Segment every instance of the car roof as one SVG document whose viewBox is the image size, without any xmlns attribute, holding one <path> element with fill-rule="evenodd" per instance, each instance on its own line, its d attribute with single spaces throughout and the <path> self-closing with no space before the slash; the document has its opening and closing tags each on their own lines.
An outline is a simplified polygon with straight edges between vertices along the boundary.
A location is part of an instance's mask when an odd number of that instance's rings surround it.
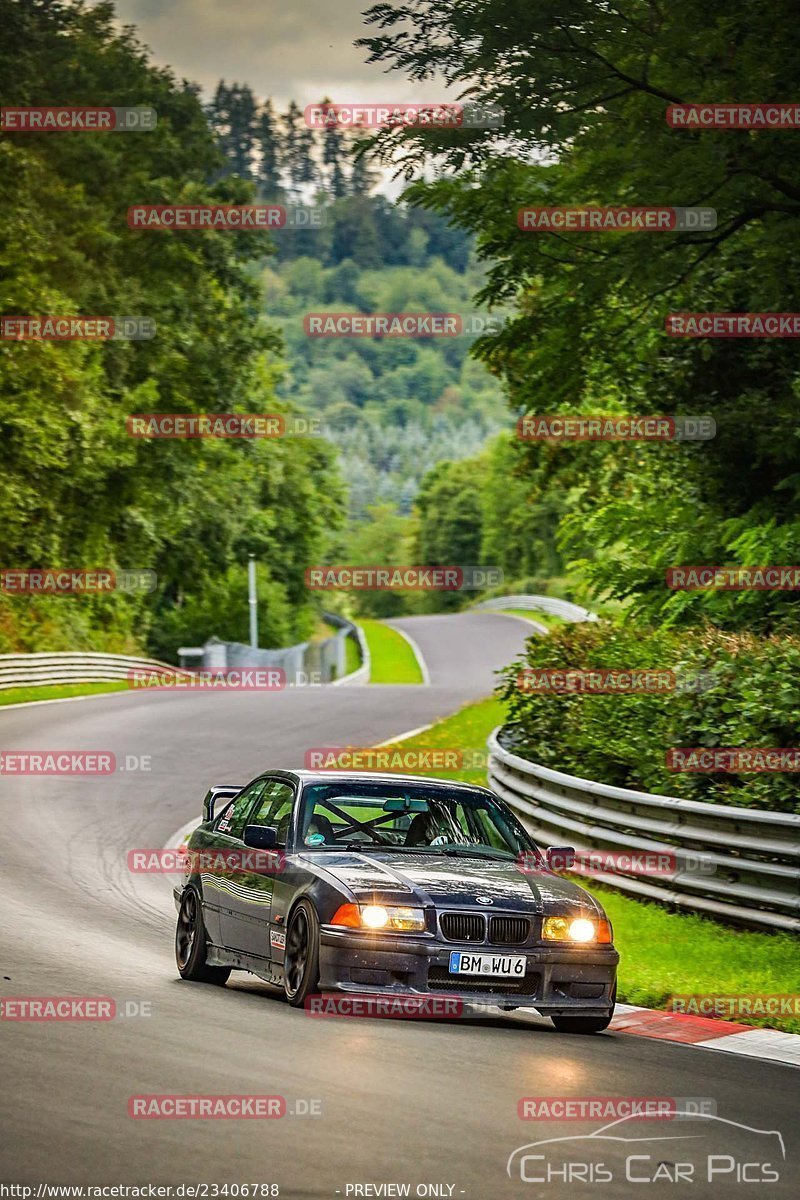
<svg viewBox="0 0 800 1200">
<path fill-rule="evenodd" d="M 315 771 L 297 768 L 298 769 L 268 769 L 262 772 L 259 778 L 263 776 L 288 778 L 304 785 L 319 783 L 383 783 L 416 785 L 429 787 L 454 788 L 492 793 L 486 788 L 476 784 L 471 784 L 424 775 L 413 775 L 390 772 L 322 771 Z"/>
</svg>

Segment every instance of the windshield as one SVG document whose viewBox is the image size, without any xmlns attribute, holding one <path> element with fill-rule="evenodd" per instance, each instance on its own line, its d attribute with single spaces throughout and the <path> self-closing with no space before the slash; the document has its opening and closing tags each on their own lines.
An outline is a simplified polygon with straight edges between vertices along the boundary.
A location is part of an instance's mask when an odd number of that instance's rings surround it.
<svg viewBox="0 0 800 1200">
<path fill-rule="evenodd" d="M 537 853 L 536 846 L 510 811 L 502 802 L 483 792 L 421 784 L 355 783 L 341 782 L 309 785 L 304 789 L 298 831 L 298 845 L 312 849 L 388 849 L 412 853 L 481 853 L 493 857 L 515 857 L 522 852 Z"/>
</svg>

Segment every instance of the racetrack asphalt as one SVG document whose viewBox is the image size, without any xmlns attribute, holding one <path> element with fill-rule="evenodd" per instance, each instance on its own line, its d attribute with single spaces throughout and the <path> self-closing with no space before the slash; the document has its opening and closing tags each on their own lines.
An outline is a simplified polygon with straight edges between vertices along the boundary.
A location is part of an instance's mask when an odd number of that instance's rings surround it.
<svg viewBox="0 0 800 1200">
<path fill-rule="evenodd" d="M 610 1142 L 592 1154 L 614 1177 L 594 1184 L 523 1182 L 505 1171 L 514 1149 L 535 1140 L 589 1133 L 605 1122 L 533 1122 L 518 1118 L 518 1101 L 529 1096 L 707 1098 L 720 1115 L 707 1142 L 720 1156 L 774 1157 L 774 1138 L 741 1130 L 783 1132 L 787 1161 L 772 1162 L 781 1179 L 763 1186 L 770 1196 L 797 1194 L 797 1072 L 791 1067 L 612 1033 L 586 1038 L 557 1033 L 548 1022 L 527 1014 L 452 1021 L 311 1018 L 285 1004 L 266 984 L 236 972 L 224 989 L 180 981 L 173 961 L 173 875 L 134 875 L 126 868 L 129 849 L 163 847 L 172 833 L 199 812 L 209 783 L 243 783 L 267 767 L 298 766 L 310 745 L 371 745 L 445 715 L 492 690 L 493 669 L 511 660 L 530 631 L 520 621 L 493 613 L 403 619 L 429 665 L 432 685 L 286 689 L 279 693 L 116 693 L 75 703 L 0 710 L 0 750 L 111 750 L 124 767 L 127 756 L 150 756 L 150 771 L 128 769 L 100 778 L 0 776 L 3 834 L 0 844 L 0 991 L 5 996 L 102 996 L 151 1006 L 151 1014 L 90 1023 L 0 1021 L 2 1067 L 0 1177 L 2 1183 L 117 1184 L 278 1184 L 281 1198 L 398 1195 L 357 1185 L 409 1184 L 409 1195 L 439 1195 L 472 1200 L 573 1195 L 670 1197 L 751 1195 L 761 1187 L 736 1182 L 737 1163 L 709 1185 L 699 1164 L 693 1183 L 637 1184 L 624 1179 L 630 1143 Z M 293 1113 L 278 1120 L 134 1120 L 127 1115 L 129 1096 L 170 1093 L 282 1095 Z M 637 1147 L 639 1176 L 663 1163 L 662 1178 L 690 1154 L 681 1140 Z M 631 1137 L 675 1137 L 679 1122 L 650 1122 Z M 319 1102 L 320 1115 L 300 1116 L 298 1101 Z M 575 1160 L 588 1153 L 582 1143 L 567 1143 Z M 694 1127 L 691 1156 L 706 1144 Z M 524 1169 L 532 1179 L 543 1167 L 533 1158 Z"/>
</svg>

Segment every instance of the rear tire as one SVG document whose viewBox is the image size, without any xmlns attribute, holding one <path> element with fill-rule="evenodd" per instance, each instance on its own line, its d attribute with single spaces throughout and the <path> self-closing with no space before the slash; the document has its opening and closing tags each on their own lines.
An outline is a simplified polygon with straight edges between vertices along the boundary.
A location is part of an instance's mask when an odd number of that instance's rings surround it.
<svg viewBox="0 0 800 1200">
<path fill-rule="evenodd" d="M 301 900 L 293 911 L 287 931 L 284 960 L 284 992 L 289 1004 L 295 1007 L 302 1007 L 307 997 L 319 990 L 319 965 L 320 923 L 315 909 L 309 901 Z"/>
<path fill-rule="evenodd" d="M 228 981 L 231 968 L 210 966 L 206 961 L 207 947 L 207 939 L 202 914 L 202 906 L 197 892 L 191 887 L 184 894 L 181 900 L 175 939 L 175 951 L 177 967 L 182 978 L 190 981 L 210 983 L 222 986 Z"/>
</svg>

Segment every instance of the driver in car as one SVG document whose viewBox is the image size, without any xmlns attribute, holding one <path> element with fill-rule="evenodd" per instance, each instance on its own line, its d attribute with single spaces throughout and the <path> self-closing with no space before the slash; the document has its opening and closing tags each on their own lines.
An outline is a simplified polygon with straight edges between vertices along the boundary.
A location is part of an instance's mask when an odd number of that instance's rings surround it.
<svg viewBox="0 0 800 1200">
<path fill-rule="evenodd" d="M 434 812 L 430 811 L 424 813 L 417 813 L 412 819 L 407 832 L 404 844 L 407 847 L 412 846 L 428 846 L 444 844 L 453 840 L 453 832 L 446 820 L 437 816 Z"/>
</svg>

